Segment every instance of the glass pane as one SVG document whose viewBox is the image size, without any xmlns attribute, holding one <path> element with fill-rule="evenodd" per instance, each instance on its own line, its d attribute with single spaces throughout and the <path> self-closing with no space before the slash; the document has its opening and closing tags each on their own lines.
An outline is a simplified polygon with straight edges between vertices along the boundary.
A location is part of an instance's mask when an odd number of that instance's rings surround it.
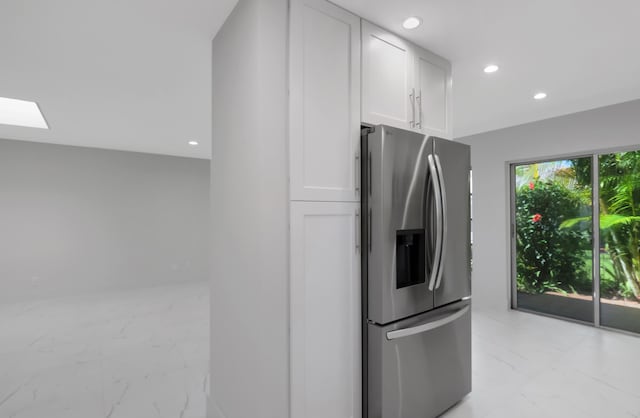
<svg viewBox="0 0 640 418">
<path fill-rule="evenodd" d="M 592 211 L 591 158 L 551 161 L 515 167 L 516 272 L 518 308 L 526 309 L 593 323 L 593 299 L 591 217 Z"/>
<path fill-rule="evenodd" d="M 640 151 L 602 155 L 599 157 L 600 191 L 600 294 L 601 325 L 640 333 L 640 182 Z"/>
</svg>

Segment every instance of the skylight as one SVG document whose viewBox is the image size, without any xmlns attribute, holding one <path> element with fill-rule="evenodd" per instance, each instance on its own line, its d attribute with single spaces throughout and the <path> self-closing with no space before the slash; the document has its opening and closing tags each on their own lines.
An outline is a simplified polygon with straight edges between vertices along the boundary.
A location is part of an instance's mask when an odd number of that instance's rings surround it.
<svg viewBox="0 0 640 418">
<path fill-rule="evenodd" d="M 0 97 L 0 124 L 36 128 L 45 129 L 49 129 L 48 125 L 41 112 L 36 102 Z"/>
</svg>

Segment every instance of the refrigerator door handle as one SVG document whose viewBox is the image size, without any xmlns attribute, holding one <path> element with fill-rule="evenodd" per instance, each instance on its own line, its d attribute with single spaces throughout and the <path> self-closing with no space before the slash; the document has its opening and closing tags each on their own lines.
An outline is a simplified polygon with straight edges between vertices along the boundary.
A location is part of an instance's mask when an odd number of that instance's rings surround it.
<svg viewBox="0 0 640 418">
<path fill-rule="evenodd" d="M 446 191 L 444 187 L 444 176 L 440 160 L 438 155 L 434 153 L 435 159 L 435 163 L 439 177 L 440 192 L 442 203 L 442 207 L 441 228 L 442 232 L 441 249 L 441 253 L 438 273 L 435 288 L 439 289 L 441 285 L 444 269 L 443 263 L 446 258 L 448 228 L 447 219 L 447 204 Z"/>
<path fill-rule="evenodd" d="M 443 318 L 422 324 L 414 327 L 396 330 L 387 332 L 386 336 L 387 340 L 394 340 L 426 332 L 431 331 L 451 323 L 457 320 L 466 314 L 470 310 L 470 306 L 468 305 L 463 308 L 458 310 L 451 314 Z"/>
<path fill-rule="evenodd" d="M 436 209 L 436 234 L 435 253 L 433 259 L 433 264 L 430 276 L 428 288 L 431 292 L 434 290 L 440 268 L 443 235 L 442 226 L 442 212 L 443 214 L 440 180 L 437 170 L 436 163 L 433 155 L 429 154 L 428 159 L 430 175 L 434 186 L 434 197 Z"/>
<path fill-rule="evenodd" d="M 370 254 L 372 251 L 372 210 L 373 209 L 369 208 L 368 215 L 368 230 L 367 232 L 368 250 Z"/>
<path fill-rule="evenodd" d="M 371 152 L 368 152 L 368 161 L 367 165 L 368 173 L 368 195 L 371 196 L 372 194 L 372 172 L 371 163 L 372 159 Z"/>
</svg>

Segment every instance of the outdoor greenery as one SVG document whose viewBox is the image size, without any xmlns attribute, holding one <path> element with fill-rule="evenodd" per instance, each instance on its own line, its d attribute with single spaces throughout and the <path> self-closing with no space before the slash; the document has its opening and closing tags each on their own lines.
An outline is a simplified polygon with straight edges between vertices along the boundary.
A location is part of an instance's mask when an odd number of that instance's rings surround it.
<svg viewBox="0 0 640 418">
<path fill-rule="evenodd" d="M 580 217 L 589 208 L 585 203 L 584 194 L 581 189 L 566 187 L 564 179 L 553 178 L 542 181 L 534 179 L 530 182 L 519 187 L 516 196 L 516 210 L 517 284 L 519 290 L 529 293 L 543 293 L 549 291 L 582 293 L 591 294 L 592 286 L 589 257 L 591 245 L 589 228 L 559 228 L 563 221 Z"/>
<path fill-rule="evenodd" d="M 607 263 L 601 256 L 602 296 L 612 298 L 629 298 L 640 300 L 640 151 L 602 155 L 599 159 L 600 191 L 600 216 L 601 244 L 604 248 L 609 261 Z M 586 168 L 584 162 L 576 161 L 577 181 L 584 182 Z M 573 225 L 575 221 L 565 223 L 565 228 Z"/>
<path fill-rule="evenodd" d="M 592 294 L 591 265 L 591 157 L 571 160 L 560 161 L 516 167 L 516 208 L 517 282 L 518 290 L 529 293 L 559 292 Z M 640 151 L 600 155 L 599 173 L 600 217 L 601 294 L 603 298 L 617 299 L 622 298 L 640 300 Z"/>
</svg>

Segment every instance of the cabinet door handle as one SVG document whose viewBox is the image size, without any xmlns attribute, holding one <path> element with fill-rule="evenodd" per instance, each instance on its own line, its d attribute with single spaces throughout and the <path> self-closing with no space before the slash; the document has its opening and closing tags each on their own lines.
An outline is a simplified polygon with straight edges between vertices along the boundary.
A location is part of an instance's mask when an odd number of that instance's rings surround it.
<svg viewBox="0 0 640 418">
<path fill-rule="evenodd" d="M 359 253 L 361 248 L 361 237 L 359 223 L 360 225 L 360 213 L 359 209 L 356 209 L 355 216 L 355 243 L 356 253 Z"/>
<path fill-rule="evenodd" d="M 422 103 L 422 92 L 420 88 L 419 93 L 419 94 L 416 98 L 416 100 L 418 104 L 418 121 L 415 126 L 421 129 L 423 128 L 422 123 L 423 114 Z"/>
<path fill-rule="evenodd" d="M 355 157 L 355 165 L 354 163 L 355 171 L 354 177 L 355 187 L 355 191 L 358 195 L 361 191 L 361 185 L 360 160 L 360 156 L 359 152 L 356 152 Z"/>
<path fill-rule="evenodd" d="M 412 88 L 410 95 L 409 94 L 412 110 L 412 118 L 409 123 L 410 127 L 414 128 L 416 126 L 415 119 L 416 108 L 415 105 L 415 88 Z"/>
</svg>

